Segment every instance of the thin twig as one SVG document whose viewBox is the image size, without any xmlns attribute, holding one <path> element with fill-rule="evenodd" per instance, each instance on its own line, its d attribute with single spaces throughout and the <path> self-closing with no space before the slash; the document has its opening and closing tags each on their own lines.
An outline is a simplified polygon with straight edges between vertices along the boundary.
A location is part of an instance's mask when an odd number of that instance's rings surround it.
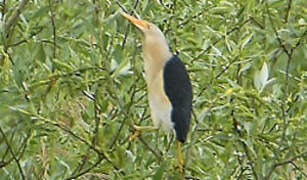
<svg viewBox="0 0 307 180">
<path fill-rule="evenodd" d="M 15 26 L 17 23 L 19 15 L 23 12 L 22 11 L 28 2 L 30 0 L 22 0 L 19 4 L 16 9 L 8 19 L 5 23 L 4 28 L 4 32 L 6 40 L 4 44 L 4 46 L 3 51 L 7 54 L 8 54 L 9 59 L 13 66 L 14 64 L 14 63 L 10 55 L 9 55 L 10 53 L 8 51 L 9 46 L 8 45 L 10 42 L 12 36 L 11 35 Z M 3 60 L 5 56 L 4 55 L 0 55 L 0 62 Z M 3 3 L 4 9 L 5 7 L 5 0 Z"/>
<path fill-rule="evenodd" d="M 128 13 L 128 11 L 124 8 L 126 7 L 122 6 L 117 0 L 115 2 L 121 9 L 122 10 L 126 13 Z"/>
<path fill-rule="evenodd" d="M 207 52 L 220 41 L 225 38 L 225 35 L 223 35 L 223 36 L 212 43 L 212 44 L 202 51 L 197 55 L 196 56 L 191 62 L 192 63 L 197 60 L 204 54 Z M 241 28 L 250 21 L 251 21 L 251 18 L 250 18 L 246 20 L 242 23 L 236 26 L 230 30 L 226 32 L 226 35 L 229 35 L 234 32 L 240 29 Z"/>
<path fill-rule="evenodd" d="M 256 179 L 254 180 L 258 180 L 258 175 L 253 164 L 254 164 L 254 162 L 250 154 L 248 147 L 245 142 L 239 139 L 239 141 L 241 144 L 243 148 L 247 158 L 250 163 L 250 164 L 254 178 Z M 243 136 L 239 128 L 238 129 L 238 124 L 239 124 L 236 119 L 234 115 L 235 112 L 233 108 L 231 111 L 231 115 L 233 122 L 233 126 L 235 131 L 241 139 L 242 137 L 243 139 Z M 231 98 L 230 102 L 231 104 L 233 100 L 235 99 Z"/>
<path fill-rule="evenodd" d="M 97 102 L 96 98 L 95 98 L 94 105 L 94 110 L 95 124 L 95 128 L 93 134 L 94 134 L 92 140 L 92 145 L 95 146 L 99 140 L 98 138 L 99 136 L 98 137 L 99 132 L 100 116 L 100 108 Z M 97 90 L 96 92 L 94 97 L 96 97 L 97 97 Z"/>
<path fill-rule="evenodd" d="M 22 158 L 27 147 L 28 142 L 31 136 L 31 131 L 30 129 L 27 136 L 23 141 L 23 143 L 20 148 L 18 152 L 19 156 L 18 155 L 18 160 L 20 160 Z"/>
<path fill-rule="evenodd" d="M 56 58 L 56 27 L 54 17 L 55 17 L 53 9 L 53 0 L 50 0 L 48 1 L 49 5 L 50 18 L 52 27 L 53 35 L 53 58 Z"/>
<path fill-rule="evenodd" d="M 113 169 L 120 171 L 122 174 L 123 172 L 116 166 L 118 165 L 115 165 L 113 161 L 111 161 L 105 153 L 99 150 L 90 143 L 86 141 L 86 140 L 79 136 L 74 133 L 66 127 L 59 124 L 60 123 L 56 123 L 46 122 L 48 123 L 59 128 L 64 131 L 71 135 L 71 136 L 75 138 L 81 142 L 86 145 L 92 150 L 96 152 L 97 154 L 101 156 L 115 168 Z"/>
<path fill-rule="evenodd" d="M 281 142 L 282 144 L 285 139 L 285 138 L 287 127 L 287 115 L 285 111 L 286 102 L 287 102 L 289 87 L 289 73 L 290 65 L 293 53 L 293 51 L 287 49 L 284 43 L 281 39 L 275 26 L 273 22 L 273 19 L 267 3 L 266 4 L 266 9 L 273 31 L 278 42 L 283 51 L 287 56 L 288 57 L 287 61 L 285 79 L 285 90 L 284 103 L 281 104 L 281 107 L 283 119 L 283 128 Z"/>
<path fill-rule="evenodd" d="M 129 32 L 128 30 L 130 25 L 126 26 L 124 38 L 121 45 L 122 49 L 123 49 L 126 43 Z M 134 3 L 133 11 L 132 9 L 131 14 L 134 10 L 135 12 L 135 8 L 136 9 L 139 2 L 139 0 L 136 0 L 135 5 Z M 119 6 L 121 7 L 120 3 Z"/>
<path fill-rule="evenodd" d="M 290 53 L 283 42 L 282 41 L 279 35 L 275 26 L 274 25 L 271 13 L 270 12 L 267 4 L 266 3 L 266 8 L 269 19 L 274 32 L 276 38 L 279 43 L 281 48 L 282 48 L 289 58 L 291 57 L 291 54 Z"/>
<path fill-rule="evenodd" d="M 259 28 L 264 29 L 266 28 L 252 16 L 250 16 L 251 21 L 255 23 Z"/>
<path fill-rule="evenodd" d="M 76 175 L 69 177 L 64 180 L 67 180 L 78 179 L 80 177 L 91 171 L 92 169 L 96 167 L 102 162 L 103 158 L 104 157 L 99 156 L 99 157 L 96 163 L 87 169 L 80 173 Z"/>
<path fill-rule="evenodd" d="M 293 54 L 293 51 L 297 49 L 302 43 L 302 42 L 305 38 L 306 34 L 307 36 L 307 31 L 306 29 L 297 43 L 295 45 L 290 51 L 291 54 Z"/>
<path fill-rule="evenodd" d="M 185 180 L 201 180 L 201 179 L 196 177 L 190 176 L 185 176 L 185 178 L 184 176 Z"/>
<path fill-rule="evenodd" d="M 202 10 L 195 15 L 189 18 L 183 22 L 182 22 L 177 25 L 177 29 L 178 28 L 182 27 L 190 22 L 192 22 L 190 21 L 198 17 L 199 17 L 203 14 L 204 10 Z"/>
<path fill-rule="evenodd" d="M 79 163 L 77 167 L 76 167 L 72 173 L 72 174 L 76 174 L 76 173 L 81 171 L 87 162 L 88 162 L 89 157 L 87 154 L 80 157 L 82 158 L 81 162 L 82 163 Z"/>
<path fill-rule="evenodd" d="M 26 115 L 33 116 L 45 123 L 56 127 L 65 132 L 87 146 L 90 149 L 97 153 L 98 155 L 103 157 L 106 161 L 112 165 L 114 169 L 118 171 L 123 175 L 125 175 L 125 173 L 117 167 L 117 165 L 110 159 L 106 153 L 100 150 L 95 147 L 89 142 L 83 138 L 79 136 L 70 130 L 71 129 L 64 124 L 59 122 L 57 122 L 53 121 L 40 115 L 34 114 L 19 108 L 12 108 L 11 106 L 12 109 L 22 113 Z"/>
<path fill-rule="evenodd" d="M 279 162 L 280 163 L 276 163 L 272 165 L 266 177 L 265 176 L 265 180 L 269 180 L 273 172 L 277 167 L 285 165 L 291 163 L 296 160 L 300 158 L 303 158 L 307 156 L 307 151 L 304 152 L 299 154 L 287 160 Z"/>
<path fill-rule="evenodd" d="M 1 16 L 0 21 L 3 21 L 4 16 L 6 12 L 6 3 L 5 5 L 6 1 L 7 0 L 3 0 L 1 4 L 0 2 L 0 10 Z"/>
<path fill-rule="evenodd" d="M 143 145 L 156 156 L 159 161 L 162 160 L 161 152 L 160 154 L 155 151 L 142 137 L 143 136 L 139 135 L 138 138 Z"/>
<path fill-rule="evenodd" d="M 286 11 L 285 20 L 286 24 L 287 23 L 289 19 L 290 12 L 292 4 L 292 0 L 288 0 L 287 13 Z"/>
<path fill-rule="evenodd" d="M 7 148 L 5 152 L 3 157 L 2 158 L 3 162 L 4 161 L 9 152 L 9 148 Z M 16 131 L 16 128 L 13 132 L 9 141 L 12 142 L 13 139 L 15 135 Z M 14 159 L 12 158 L 11 158 L 12 160 Z"/>
<path fill-rule="evenodd" d="M 0 128 L 0 132 L 2 135 L 4 140 L 7 145 L 10 152 L 16 163 L 18 167 L 18 169 L 20 173 L 22 179 L 25 180 L 25 176 L 22 168 L 18 159 L 12 149 L 10 143 L 9 143 L 5 134 L 1 127 Z"/>
<path fill-rule="evenodd" d="M 307 178 L 307 174 L 304 172 L 303 171 L 301 168 L 297 166 L 294 162 L 290 162 L 295 168 L 297 170 L 301 173 L 302 173 L 302 175 L 306 178 Z"/>
<path fill-rule="evenodd" d="M 16 24 L 19 16 L 22 12 L 23 8 L 25 7 L 29 0 L 22 0 L 17 7 L 13 14 L 10 16 L 5 24 L 5 28 L 4 26 L 6 37 L 10 37 L 10 31 Z"/>
<path fill-rule="evenodd" d="M 7 48 L 14 47 L 15 47 L 24 43 L 26 43 L 31 39 L 33 39 L 31 38 L 37 35 L 41 32 L 43 31 L 44 27 L 39 27 L 39 28 L 36 32 L 32 33 L 31 34 L 30 36 L 25 39 L 21 40 L 17 42 L 13 43 L 7 45 Z"/>
<path fill-rule="evenodd" d="M 236 62 L 239 56 L 237 56 L 224 68 L 211 80 L 209 84 L 212 84 L 214 80 L 215 80 L 219 79 L 221 75 L 225 73 L 231 66 L 232 64 L 233 66 L 234 62 Z M 200 97 L 203 93 L 208 87 L 209 86 L 206 86 L 202 88 L 198 94 L 197 97 Z"/>
<path fill-rule="evenodd" d="M 112 142 L 109 148 L 111 150 L 112 150 L 119 137 L 121 132 L 123 128 L 126 123 L 126 121 L 128 118 L 130 111 L 130 110 L 134 103 L 135 104 L 134 100 L 135 96 L 138 91 L 136 88 L 137 87 L 136 84 L 138 84 L 138 83 L 141 78 L 141 76 L 136 76 L 137 78 L 134 82 L 129 89 L 130 90 L 127 92 L 132 92 L 132 95 L 130 97 L 130 101 L 126 108 L 123 109 L 126 109 L 124 115 L 124 119 L 122 121 L 117 133 L 116 133 L 115 137 Z"/>
</svg>

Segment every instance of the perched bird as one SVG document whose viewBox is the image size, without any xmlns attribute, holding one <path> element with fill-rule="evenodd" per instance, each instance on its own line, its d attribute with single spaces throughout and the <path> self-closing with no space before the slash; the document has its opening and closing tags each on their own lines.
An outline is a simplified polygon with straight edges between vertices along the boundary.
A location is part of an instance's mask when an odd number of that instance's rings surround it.
<svg viewBox="0 0 307 180">
<path fill-rule="evenodd" d="M 135 129 L 139 131 L 144 130 L 152 130 L 160 128 L 167 130 L 174 130 L 176 134 L 177 153 L 179 166 L 182 169 L 183 162 L 181 152 L 181 143 L 185 142 L 186 140 L 190 122 L 192 107 L 192 90 L 189 77 L 184 65 L 178 56 L 171 53 L 165 36 L 157 26 L 149 22 L 135 18 L 125 13 L 120 13 L 139 29 L 142 33 L 142 46 L 144 63 L 145 77 L 147 85 L 149 103 L 151 111 L 151 116 L 154 126 L 155 127 L 145 127 L 135 126 Z"/>
</svg>

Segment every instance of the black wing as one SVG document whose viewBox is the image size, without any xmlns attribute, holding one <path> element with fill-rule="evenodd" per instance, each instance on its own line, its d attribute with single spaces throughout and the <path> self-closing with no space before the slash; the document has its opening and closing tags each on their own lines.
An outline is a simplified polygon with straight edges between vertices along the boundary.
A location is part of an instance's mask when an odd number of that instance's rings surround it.
<svg viewBox="0 0 307 180">
<path fill-rule="evenodd" d="M 176 133 L 176 139 L 182 142 L 185 142 L 189 128 L 190 121 L 192 108 L 192 90 L 190 80 L 187 72 L 184 65 L 179 58 L 174 54 L 171 59 L 167 61 L 166 65 L 165 65 L 163 74 L 164 82 L 164 89 L 172 105 L 171 119 L 174 124 L 174 126 Z"/>
</svg>

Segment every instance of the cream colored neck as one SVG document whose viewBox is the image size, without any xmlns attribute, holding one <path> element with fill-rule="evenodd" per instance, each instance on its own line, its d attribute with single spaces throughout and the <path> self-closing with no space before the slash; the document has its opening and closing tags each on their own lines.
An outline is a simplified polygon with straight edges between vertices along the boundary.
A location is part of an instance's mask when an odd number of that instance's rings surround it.
<svg viewBox="0 0 307 180">
<path fill-rule="evenodd" d="M 143 44 L 143 53 L 144 63 L 144 67 L 146 78 L 147 83 L 148 83 L 154 80 L 156 75 L 162 70 L 166 62 L 172 57 L 172 53 L 169 50 L 169 48 L 166 42 L 162 44 L 157 44 L 153 46 L 151 44 L 151 48 L 150 48 Z"/>
</svg>

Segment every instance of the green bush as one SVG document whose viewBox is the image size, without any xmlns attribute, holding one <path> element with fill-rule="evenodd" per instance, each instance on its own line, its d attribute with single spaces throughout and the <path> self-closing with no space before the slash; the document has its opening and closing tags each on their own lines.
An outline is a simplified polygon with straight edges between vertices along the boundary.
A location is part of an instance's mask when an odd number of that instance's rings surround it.
<svg viewBox="0 0 307 180">
<path fill-rule="evenodd" d="M 305 0 L 269 1 L 257 0 L 175 1 L 81 0 L 47 0 L 43 1 L 33 0 L 0 0 L 0 178 L 6 179 L 178 179 L 176 164 L 174 139 L 173 135 L 161 131 L 157 133 L 144 133 L 133 141 L 128 140 L 133 133 L 132 124 L 152 125 L 143 75 L 143 64 L 139 31 L 118 14 L 122 10 L 157 24 L 165 34 L 173 52 L 178 54 L 184 62 L 189 72 L 193 87 L 193 117 L 188 140 L 183 147 L 185 159 L 185 179 L 305 179 L 307 175 L 307 107 L 307 85 L 306 4 Z"/>
</svg>

